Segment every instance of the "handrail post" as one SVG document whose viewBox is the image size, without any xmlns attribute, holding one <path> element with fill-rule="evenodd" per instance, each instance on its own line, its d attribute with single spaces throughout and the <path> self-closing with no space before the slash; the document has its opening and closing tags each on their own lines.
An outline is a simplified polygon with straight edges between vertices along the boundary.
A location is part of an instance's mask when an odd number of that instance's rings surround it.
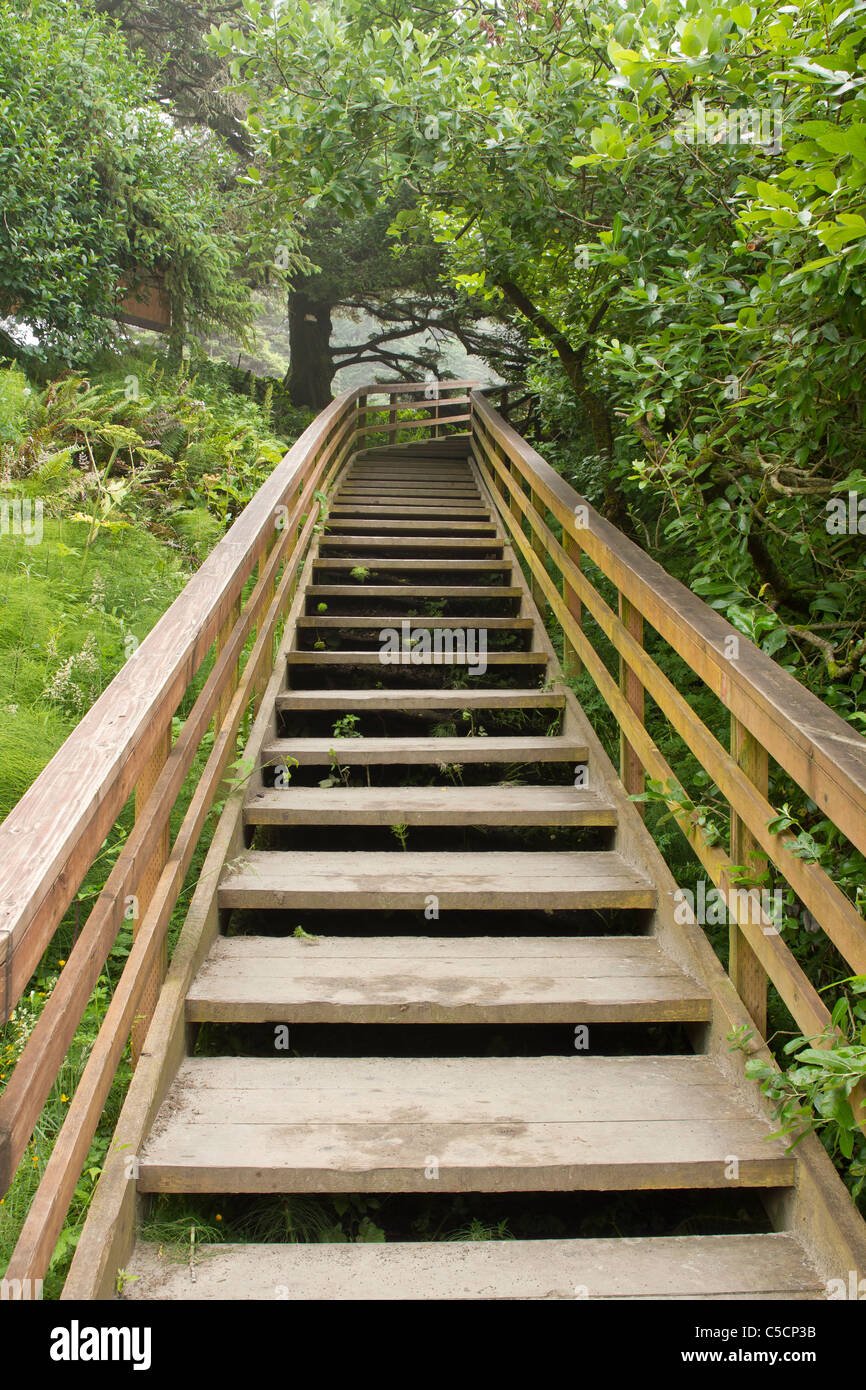
<svg viewBox="0 0 866 1390">
<path fill-rule="evenodd" d="M 643 794 L 645 790 L 645 771 L 639 755 L 628 741 L 624 732 L 620 729 L 620 771 L 621 779 L 629 795 Z M 638 677 L 621 655 L 619 661 L 619 686 L 631 708 L 635 711 L 641 723 L 645 723 L 644 706 L 644 688 Z M 642 647 L 643 643 L 643 617 L 623 594 L 619 593 L 619 617 L 629 633 Z M 634 803 L 640 815 L 644 816 L 644 803 Z"/>
<path fill-rule="evenodd" d="M 729 976 L 762 1038 L 766 1035 L 767 1007 L 767 975 L 732 914 L 729 925 Z M 736 717 L 731 715 L 731 755 L 748 778 L 766 799 L 769 787 L 769 763 L 767 751 Z M 767 860 L 763 855 L 755 853 L 760 847 L 743 820 L 731 809 L 730 856 L 734 865 L 754 867 L 754 873 L 748 877 L 758 879 L 766 872 Z"/>
<path fill-rule="evenodd" d="M 137 1065 L 143 1049 L 149 1026 L 154 1014 L 167 967 L 167 948 L 165 938 L 143 989 L 131 1033 L 131 1045 L 133 1065 Z M 170 847 L 170 824 L 168 818 L 157 848 L 144 870 L 136 886 L 134 905 L 133 940 L 137 935 L 168 858 Z M 134 819 L 139 820 L 171 750 L 171 723 L 165 728 L 135 788 L 134 797 Z"/>
<path fill-rule="evenodd" d="M 542 566 L 546 568 L 546 549 L 541 531 L 532 525 L 531 530 L 532 547 Z M 534 601 L 543 615 L 546 610 L 546 596 L 539 580 L 532 574 L 531 579 L 531 587 Z M 545 520 L 545 506 L 539 494 L 530 487 L 530 502 L 535 511 L 539 513 L 543 523 Z"/>
<path fill-rule="evenodd" d="M 368 396 L 365 394 L 358 397 L 355 404 L 355 432 L 366 429 L 367 420 L 366 411 L 367 413 Z M 361 420 L 363 414 L 363 424 Z M 366 434 L 362 437 L 366 438 Z"/>
<path fill-rule="evenodd" d="M 575 680 L 583 672 L 583 664 L 574 646 L 563 630 L 563 667 L 565 675 Z M 562 580 L 562 592 L 568 609 L 578 626 L 582 626 L 582 604 L 577 592 L 568 582 L 564 574 Z M 563 527 L 563 544 L 569 558 L 577 568 L 581 568 L 582 551 L 577 541 Z"/>
</svg>

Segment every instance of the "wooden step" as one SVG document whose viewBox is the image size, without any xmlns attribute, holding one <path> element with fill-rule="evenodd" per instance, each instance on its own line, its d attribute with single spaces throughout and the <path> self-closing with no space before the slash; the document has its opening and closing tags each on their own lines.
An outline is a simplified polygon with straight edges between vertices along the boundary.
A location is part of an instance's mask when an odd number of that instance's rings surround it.
<svg viewBox="0 0 866 1390">
<path fill-rule="evenodd" d="M 365 540 L 380 535 L 392 538 L 396 535 L 407 535 L 414 539 L 420 536 L 438 536 L 456 534 L 460 536 L 495 536 L 497 527 L 483 520 L 467 521 L 426 519 L 422 520 L 384 518 L 364 519 L 355 517 L 346 520 L 330 517 L 327 524 L 327 535 L 332 537 L 345 532 L 364 536 Z"/>
<path fill-rule="evenodd" d="M 466 735 L 461 737 L 413 737 L 285 738 L 270 740 L 263 748 L 263 763 L 272 766 L 294 758 L 301 765 L 330 765 L 333 754 L 341 765 L 395 765 L 400 766 L 483 763 L 529 764 L 559 762 L 584 764 L 589 754 L 586 746 L 564 736 L 496 736 Z M 393 789 L 396 797 L 403 789 Z"/>
<path fill-rule="evenodd" d="M 192 1273 L 187 1251 L 139 1241 L 136 1245 L 123 1284 L 122 1300 L 284 1300 L 306 1302 L 350 1300 L 604 1300 L 824 1300 L 826 1287 L 791 1234 L 790 1233 L 587 1239 L 485 1240 L 333 1244 L 208 1244 L 198 1246 Z"/>
<path fill-rule="evenodd" d="M 364 567 L 373 570 L 376 566 L 387 567 L 389 572 L 414 572 L 427 570 L 441 573 L 442 561 L 398 557 L 392 558 L 382 557 L 377 561 L 368 557 Z M 458 571 L 462 574 L 474 572 L 483 573 L 495 572 L 502 573 L 511 572 L 514 563 L 506 560 L 484 559 L 455 559 L 448 562 L 448 572 Z M 332 557 L 322 558 L 316 557 L 313 562 L 313 570 L 350 570 L 358 565 L 351 557 Z"/>
<path fill-rule="evenodd" d="M 466 482 L 450 482 L 443 480 L 422 479 L 414 480 L 396 479 L 392 481 L 346 481 L 333 495 L 335 501 L 358 496 L 377 500 L 390 496 L 401 498 L 421 495 L 442 497 L 449 500 L 482 499 L 482 493 L 474 481 L 467 477 Z"/>
<path fill-rule="evenodd" d="M 365 504 L 356 505 L 335 503 L 330 509 L 328 518 L 363 517 L 372 519 L 378 517 L 416 518 L 420 520 L 441 518 L 466 520 L 487 519 L 491 516 L 490 508 L 482 505 L 472 506 L 447 506 L 441 505 L 419 506 L 412 504 L 407 505 Z"/>
<path fill-rule="evenodd" d="M 622 909 L 652 909 L 657 903 L 656 886 L 614 852 L 379 852 L 249 851 L 225 867 L 217 895 L 222 908 L 265 908 L 423 910 L 434 895 L 440 909 L 472 909 L 478 911 Z"/>
<path fill-rule="evenodd" d="M 358 555 L 374 546 L 385 553 L 389 549 L 419 549 L 424 552 L 429 551 L 485 552 L 503 550 L 504 542 L 493 535 L 489 538 L 456 537 L 452 538 L 409 535 L 392 537 L 375 535 L 365 536 L 361 534 L 339 535 L 326 534 L 320 540 L 320 557 L 332 549 L 348 550 Z"/>
<path fill-rule="evenodd" d="M 503 630 L 530 632 L 534 630 L 536 624 L 533 618 L 470 616 L 457 620 L 453 617 L 417 615 L 410 619 L 404 614 L 366 616 L 362 615 L 308 615 L 299 617 L 297 621 L 299 627 L 304 629 L 327 628 L 346 628 L 377 629 L 398 626 L 405 620 L 412 628 L 447 628 L 458 631 L 479 628 L 492 631 Z"/>
<path fill-rule="evenodd" d="M 402 654 L 405 659 L 383 662 L 381 650 L 348 649 L 331 651 L 307 649 L 290 651 L 286 654 L 288 666 L 332 666 L 377 667 L 385 674 L 396 669 L 425 668 L 435 667 L 472 669 L 482 664 L 481 656 L 476 654 L 470 649 L 470 655 L 452 655 L 409 651 Z M 547 653 L 536 651 L 500 651 L 484 652 L 483 662 L 488 667 L 495 665 L 523 665 L 545 669 L 548 661 Z M 424 619 L 417 619 L 418 625 L 423 626 Z"/>
<path fill-rule="evenodd" d="M 243 810 L 246 825 L 344 825 L 475 826 L 612 827 L 618 822 L 615 807 L 600 794 L 588 790 L 554 786 L 402 787 L 356 787 L 309 788 L 292 786 L 251 792 Z"/>
<path fill-rule="evenodd" d="M 354 584 L 328 585 L 314 584 L 307 587 L 307 597 L 310 601 L 330 597 L 358 597 L 360 593 L 372 598 L 390 598 L 397 594 L 402 597 L 424 599 L 474 598 L 487 599 L 518 599 L 523 597 L 523 591 L 516 586 L 458 585 L 427 586 L 423 585 Z M 365 557 L 371 567 L 374 562 L 371 557 Z"/>
<path fill-rule="evenodd" d="M 770 1123 L 751 1114 L 707 1057 L 574 1057 L 356 1058 L 188 1058 L 182 1062 L 140 1156 L 139 1187 L 142 1192 L 431 1192 L 430 1164 L 438 1165 L 437 1192 L 675 1189 L 791 1186 L 795 1162 L 780 1140 L 769 1139 Z"/>
<path fill-rule="evenodd" d="M 257 1023 L 548 1023 L 629 1023 L 710 1021 L 711 994 L 686 976 L 649 937 L 600 938 L 315 938 L 218 937 L 187 995 L 186 1016 L 190 1022 Z"/>
<path fill-rule="evenodd" d="M 357 711 L 379 711 L 388 712 L 481 709 L 485 710 L 518 709 L 564 708 L 565 698 L 561 690 L 515 689 L 478 689 L 474 690 L 434 689 L 406 690 L 380 689 L 340 689 L 285 691 L 277 696 L 276 705 L 279 710 L 289 712 L 305 710 L 336 710 L 342 713 Z"/>
</svg>

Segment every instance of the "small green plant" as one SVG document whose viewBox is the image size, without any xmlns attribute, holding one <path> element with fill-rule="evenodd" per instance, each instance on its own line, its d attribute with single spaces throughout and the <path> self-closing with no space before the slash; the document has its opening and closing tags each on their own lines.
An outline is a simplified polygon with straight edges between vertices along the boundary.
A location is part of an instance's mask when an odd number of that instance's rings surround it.
<svg viewBox="0 0 866 1390">
<path fill-rule="evenodd" d="M 464 721 L 468 721 L 470 726 L 469 731 L 469 736 L 487 737 L 487 729 L 482 725 L 476 725 L 473 713 L 468 709 L 464 709 L 461 714 L 461 717 Z"/>
<path fill-rule="evenodd" d="M 391 831 L 400 844 L 402 850 L 406 852 L 409 828 L 406 823 L 398 823 L 390 826 Z"/>
<path fill-rule="evenodd" d="M 370 569 L 362 565 L 354 566 L 350 571 L 350 576 L 362 584 L 369 578 L 371 573 Z"/>
<path fill-rule="evenodd" d="M 318 785 L 323 788 L 328 788 L 341 785 L 348 786 L 351 774 L 350 767 L 340 765 L 336 750 L 332 749 L 329 752 L 331 771 L 328 777 L 320 780 Z"/>
<path fill-rule="evenodd" d="M 323 492 L 317 489 L 314 493 L 314 498 L 319 504 L 319 512 L 318 519 L 313 528 L 314 533 L 323 534 L 327 529 L 329 510 L 328 500 Z"/>
<path fill-rule="evenodd" d="M 335 737 L 342 738 L 359 738 L 363 736 L 358 727 L 360 720 L 360 716 L 353 714 L 346 714 L 336 721 L 333 726 L 333 733 Z"/>
<path fill-rule="evenodd" d="M 686 815 L 691 825 L 702 831 L 705 843 L 711 845 L 721 842 L 725 837 L 724 830 L 713 817 L 718 814 L 720 808 L 712 804 L 696 804 L 678 783 L 663 783 L 655 779 L 647 779 L 645 792 L 631 795 L 629 799 L 636 802 L 653 803 L 666 806 L 666 813 L 659 818 L 658 825 L 675 818 L 678 810 Z"/>
<path fill-rule="evenodd" d="M 791 1149 L 809 1132 L 816 1131 L 831 1157 L 851 1160 L 846 1176 L 855 1200 L 866 1185 L 866 1140 L 860 1127 L 864 1119 L 862 1101 L 854 1108 L 851 1095 L 866 1075 L 866 988 L 866 975 L 857 975 L 842 981 L 856 998 L 852 1000 L 846 993 L 838 999 L 832 1011 L 830 1025 L 818 1035 L 793 1037 L 784 1047 L 784 1054 L 794 1059 L 786 1071 L 779 1071 L 759 1056 L 746 1061 L 746 1075 L 757 1081 L 770 1100 L 781 1123 L 777 1135 L 791 1140 Z"/>
<path fill-rule="evenodd" d="M 292 934 L 293 937 L 313 944 L 319 940 L 318 936 L 306 932 L 303 927 L 299 924 L 295 928 Z"/>
<path fill-rule="evenodd" d="M 455 763 L 440 763 L 437 768 L 441 774 L 450 778 L 453 783 L 462 785 L 462 765 Z"/>
<path fill-rule="evenodd" d="M 328 605 L 324 602 L 320 602 L 317 606 L 317 612 L 324 615 L 328 610 Z"/>
</svg>

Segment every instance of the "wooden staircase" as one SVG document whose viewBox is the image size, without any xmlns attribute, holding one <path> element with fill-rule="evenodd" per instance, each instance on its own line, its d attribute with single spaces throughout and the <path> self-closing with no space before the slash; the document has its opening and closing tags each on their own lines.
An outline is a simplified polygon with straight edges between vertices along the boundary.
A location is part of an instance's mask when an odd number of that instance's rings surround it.
<svg viewBox="0 0 866 1390">
<path fill-rule="evenodd" d="M 10 1191 L 54 1086 L 72 1092 L 4 1277 L 11 1297 L 38 1297 L 86 1169 L 103 1164 L 62 1293 L 62 1299 L 818 1299 L 866 1285 L 866 1226 L 816 1135 L 785 1147 L 768 1101 L 745 1073 L 748 1053 L 772 1069 L 769 1026 L 821 1038 L 832 1014 L 755 893 L 739 889 L 741 866 L 767 864 L 852 973 L 866 974 L 866 925 L 845 885 L 802 857 L 778 818 L 774 766 L 817 806 L 845 842 L 866 854 L 866 740 L 607 521 L 521 437 L 474 382 L 372 384 L 344 392 L 313 420 L 0 827 L 0 1015 L 11 1017 L 91 871 L 102 887 L 76 937 L 0 1097 L 0 1198 Z M 729 916 L 727 970 L 647 830 L 636 801 L 650 776 Z M 386 1242 L 271 1243 L 277 1218 L 316 1198 L 381 1213 Z M 149 1215 L 180 1210 L 204 1222 L 220 1208 L 238 1241 L 179 1249 L 147 1238 Z M 64 1062 L 117 942 L 125 959 L 82 1073 L 71 1088 Z M 721 830 L 701 823 L 663 749 L 687 749 L 725 803 Z M 131 1038 L 133 1072 L 107 1155 L 92 1151 Z M 484 1239 L 454 1238 L 457 1209 L 480 1222 Z M 593 723 L 620 740 L 616 772 Z M 571 690 L 575 676 L 594 701 L 592 723 Z M 119 850 L 106 879 L 103 849 L 114 826 Z M 242 1222 L 262 1205 L 265 1244 Z M 490 1239 L 506 1220 L 518 1239 Z"/>
<path fill-rule="evenodd" d="M 383 1194 L 765 1189 L 777 1203 L 797 1182 L 797 1160 L 771 1132 L 768 1116 L 711 1039 L 720 1018 L 721 970 L 687 931 L 673 944 L 670 875 L 561 672 L 542 620 L 463 438 L 360 455 L 339 482 L 324 532 L 309 559 L 249 747 L 256 763 L 235 828 L 215 841 L 220 858 L 216 903 L 183 1004 L 186 1050 L 137 1156 L 137 1187 L 141 1194 Z M 198 1249 L 194 1268 L 139 1240 L 122 1280 L 124 1298 L 815 1298 L 824 1284 L 792 1229 L 735 1235 L 334 1245 L 216 1245 Z M 560 1025 L 589 1027 L 589 1048 L 555 1055 L 380 1055 L 373 1040 L 382 1025 Z M 193 1044 L 200 1025 L 354 1025 L 351 1056 L 197 1055 Z M 483 674 L 459 658 L 382 664 L 380 631 L 410 626 L 485 631 L 489 649 Z M 664 1055 L 595 1055 L 591 1035 L 600 1026 L 682 1025 L 693 1040 Z M 556 849 L 496 849 L 515 826 L 547 832 Z M 345 736 L 345 715 L 357 715 L 359 736 Z"/>
</svg>

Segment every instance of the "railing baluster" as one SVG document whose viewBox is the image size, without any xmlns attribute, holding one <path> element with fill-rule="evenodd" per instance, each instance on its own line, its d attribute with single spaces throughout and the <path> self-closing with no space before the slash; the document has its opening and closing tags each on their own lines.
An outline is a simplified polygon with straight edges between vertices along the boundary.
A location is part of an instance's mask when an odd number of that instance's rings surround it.
<svg viewBox="0 0 866 1390">
<path fill-rule="evenodd" d="M 167 968 L 166 942 L 164 941 L 142 993 L 139 1007 L 131 1032 L 132 1064 L 137 1065 L 155 1009 Z M 167 822 L 158 846 L 139 879 L 135 892 L 136 910 L 133 922 L 133 940 L 137 936 L 139 925 L 143 920 L 158 883 L 170 851 L 170 826 Z M 171 749 L 171 724 L 165 729 L 143 771 L 134 793 L 135 819 L 139 819 Z"/>
<path fill-rule="evenodd" d="M 729 975 L 762 1037 L 766 1035 L 767 997 L 767 975 L 736 922 L 731 920 L 729 930 Z M 750 781 L 755 784 L 764 797 L 768 796 L 769 774 L 767 751 L 733 714 L 731 720 L 731 754 Z M 767 859 L 758 852 L 760 847 L 746 825 L 732 809 L 730 835 L 730 856 L 734 865 L 746 866 L 749 870 L 748 881 L 760 879 L 767 868 Z"/>
<path fill-rule="evenodd" d="M 542 531 L 531 526 L 532 548 L 544 567 L 547 552 Z M 533 574 L 531 581 L 531 587 L 534 600 L 542 613 L 546 612 L 547 601 L 542 586 Z M 546 513 L 545 505 L 540 496 L 534 489 L 530 489 L 530 501 L 532 506 L 540 515 L 544 521 Z"/>
<path fill-rule="evenodd" d="M 573 644 L 563 632 L 563 668 L 566 675 L 574 680 L 583 672 L 583 665 Z M 578 625 L 582 625 L 582 605 L 577 593 L 563 575 L 562 584 L 563 596 L 569 611 L 575 619 Z M 582 550 L 577 541 L 563 529 L 563 546 L 568 556 L 577 567 L 581 567 Z"/>
<path fill-rule="evenodd" d="M 620 730 L 620 768 L 621 778 L 629 795 L 642 794 L 645 790 L 645 774 L 641 758 Z M 620 656 L 619 667 L 619 685 L 628 703 L 644 724 L 644 688 L 640 680 L 624 659 Z M 620 592 L 619 597 L 619 616 L 624 625 L 635 640 L 643 646 L 643 616 Z M 637 802 L 636 806 L 640 814 L 644 815 L 644 803 Z"/>
</svg>

